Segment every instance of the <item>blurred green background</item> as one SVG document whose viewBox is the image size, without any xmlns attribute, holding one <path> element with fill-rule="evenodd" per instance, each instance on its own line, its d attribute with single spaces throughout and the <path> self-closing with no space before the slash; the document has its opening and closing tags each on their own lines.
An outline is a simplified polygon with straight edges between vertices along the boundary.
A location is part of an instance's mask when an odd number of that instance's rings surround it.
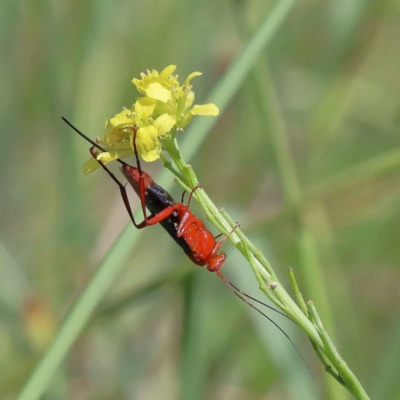
<svg viewBox="0 0 400 400">
<path fill-rule="evenodd" d="M 217 205 L 226 209 L 267 256 L 284 282 L 288 265 L 294 268 L 306 300 L 312 298 L 341 353 L 373 399 L 400 399 L 398 372 L 400 353 L 399 267 L 400 195 L 400 2 L 395 0 L 305 0 L 296 5 L 234 99 L 191 162 L 203 186 Z M 130 80 L 146 70 L 176 64 L 181 80 L 194 70 L 205 74 L 193 81 L 197 104 L 201 104 L 243 46 L 272 9 L 273 1 L 160 1 L 72 1 L 0 2 L 0 26 L 3 50 L 0 62 L 1 100 L 0 291 L 0 398 L 13 399 L 43 354 L 67 312 L 128 220 L 116 186 L 100 171 L 84 177 L 81 166 L 88 157 L 88 145 L 60 120 L 64 115 L 91 137 L 102 136 L 105 120 L 133 102 L 138 95 Z M 48 399 L 327 399 L 347 399 L 349 395 L 325 374 L 303 333 L 280 317 L 271 315 L 292 337 L 317 376 L 315 381 L 290 344 L 272 325 L 238 300 L 214 275 L 194 266 L 159 226 L 141 231 L 139 244 L 132 248 L 130 260 L 61 366 L 43 398 Z M 255 278 L 239 253 L 228 243 L 224 274 L 243 289 L 260 298 Z M 154 177 L 161 168 L 161 161 L 144 166 Z M 172 192 L 178 199 L 181 191 L 176 184 Z"/>
</svg>

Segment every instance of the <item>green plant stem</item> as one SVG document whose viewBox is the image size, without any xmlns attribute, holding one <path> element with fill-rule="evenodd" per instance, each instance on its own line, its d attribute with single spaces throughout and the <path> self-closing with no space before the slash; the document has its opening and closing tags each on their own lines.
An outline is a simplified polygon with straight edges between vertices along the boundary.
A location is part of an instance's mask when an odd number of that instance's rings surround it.
<svg viewBox="0 0 400 400">
<path fill-rule="evenodd" d="M 306 304 L 303 297 L 296 280 L 295 277 L 294 272 L 292 267 L 288 268 L 288 272 L 291 284 L 300 306 L 304 314 L 308 316 L 308 312 Z"/>
<path fill-rule="evenodd" d="M 267 295 L 269 299 L 291 318 L 305 331 L 312 342 L 318 356 L 325 368 L 337 381 L 348 389 L 357 399 L 366 400 L 368 397 L 355 376 L 346 365 L 346 379 L 341 379 L 341 372 L 343 368 L 343 360 L 338 357 L 338 352 L 332 350 L 333 344 L 329 337 L 314 324 L 314 319 L 310 320 L 307 311 L 301 310 L 286 291 L 279 281 L 272 267 L 260 251 L 251 242 L 238 227 L 232 232 L 232 228 L 236 225 L 232 219 L 224 210 L 219 210 L 200 186 L 195 192 L 197 198 L 211 223 L 222 233 L 229 234 L 229 239 L 248 261 L 259 283 L 261 290 Z M 175 139 L 168 139 L 163 141 L 163 147 L 168 153 L 179 171 L 180 175 L 184 178 L 183 186 L 187 189 L 194 188 L 200 185 L 198 180 L 191 166 L 184 162 Z M 327 357 L 340 374 L 336 374 L 325 360 L 323 354 Z M 302 298 L 296 282 L 298 298 Z"/>
<path fill-rule="evenodd" d="M 343 386 L 346 387 L 346 385 L 341 376 L 334 371 L 331 366 L 326 361 L 321 351 L 315 343 L 311 339 L 310 342 L 313 347 L 320 361 L 324 367 L 326 372 L 332 376 L 335 380 Z M 301 293 L 294 274 L 293 268 L 288 268 L 288 272 L 291 284 L 298 301 L 303 312 L 303 313 L 309 317 L 307 306 Z"/>
<path fill-rule="evenodd" d="M 286 308 L 282 309 L 292 317 L 296 315 L 295 319 L 320 346 L 323 346 L 314 327 L 283 288 L 276 276 L 271 266 L 259 250 L 249 240 L 238 227 L 228 238 L 248 260 L 259 273 L 258 277 L 263 279 L 259 282 L 264 290 L 265 282 L 270 288 L 274 287 L 273 292 L 280 303 L 286 304 Z M 202 187 L 196 191 L 199 203 L 208 215 L 208 219 L 222 233 L 226 234 L 230 232 L 235 225 L 231 218 L 226 218 L 210 199 Z M 180 154 L 175 141 L 171 140 L 169 141 L 164 141 L 164 147 L 177 167 L 180 173 L 185 179 L 186 185 L 193 188 L 200 184 L 191 166 L 185 163 Z M 242 242 L 246 242 L 247 247 L 251 253 L 251 258 L 248 253 Z"/>
<path fill-rule="evenodd" d="M 312 301 L 308 301 L 308 308 L 311 318 L 318 329 L 322 340 L 326 349 L 326 354 L 331 361 L 332 361 L 343 380 L 347 389 L 352 393 L 355 398 L 360 399 L 369 399 L 368 395 L 367 395 L 358 379 L 350 369 L 345 361 L 341 357 L 339 353 L 333 344 L 328 334 L 324 328 L 320 318 L 316 309 Z"/>
</svg>

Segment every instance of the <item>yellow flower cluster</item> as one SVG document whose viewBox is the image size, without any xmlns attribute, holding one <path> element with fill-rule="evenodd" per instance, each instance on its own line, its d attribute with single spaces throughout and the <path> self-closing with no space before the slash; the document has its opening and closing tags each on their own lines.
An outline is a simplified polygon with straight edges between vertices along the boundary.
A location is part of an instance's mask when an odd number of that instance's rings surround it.
<svg viewBox="0 0 400 400">
<path fill-rule="evenodd" d="M 190 82 L 195 76 L 200 76 L 201 72 L 194 72 L 189 75 L 181 86 L 178 80 L 178 75 L 173 75 L 176 65 L 170 65 L 160 72 L 153 70 L 141 75 L 141 79 L 133 79 L 132 82 L 143 96 L 134 103 L 130 109 L 124 109 L 106 122 L 104 139 L 98 141 L 101 146 L 105 148 L 106 152 L 100 153 L 97 158 L 105 164 L 119 158 L 123 158 L 133 154 L 133 144 L 134 134 L 136 130 L 136 145 L 140 157 L 147 161 L 154 161 L 160 157 L 161 147 L 161 139 L 173 129 L 182 129 L 188 125 L 194 115 L 203 115 L 216 116 L 219 112 L 217 106 L 211 103 L 203 105 L 193 105 L 195 95 Z M 84 164 L 84 173 L 92 172 L 100 166 L 93 158 Z"/>
</svg>

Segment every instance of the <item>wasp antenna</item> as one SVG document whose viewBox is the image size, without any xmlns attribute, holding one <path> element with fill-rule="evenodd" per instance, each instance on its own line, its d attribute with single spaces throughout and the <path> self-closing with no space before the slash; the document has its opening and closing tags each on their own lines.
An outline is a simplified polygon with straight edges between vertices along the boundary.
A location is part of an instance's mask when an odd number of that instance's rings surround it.
<svg viewBox="0 0 400 400">
<path fill-rule="evenodd" d="M 61 117 L 64 122 L 68 125 L 77 133 L 83 138 L 90 143 L 95 147 L 102 151 L 102 152 L 106 152 L 106 150 L 104 148 L 94 141 L 87 136 L 77 128 L 70 122 L 64 117 Z M 119 159 L 117 159 L 118 162 L 123 165 L 129 165 L 123 161 Z"/>
<path fill-rule="evenodd" d="M 77 133 L 87 141 L 97 148 L 104 152 L 105 152 L 105 149 L 98 144 L 87 136 L 77 128 L 70 122 L 64 117 L 61 117 L 64 122 L 68 125 Z"/>
<path fill-rule="evenodd" d="M 300 351 L 288 334 L 274 321 L 264 313 L 252 304 L 249 302 L 238 293 L 234 291 L 234 294 L 238 297 L 244 302 L 255 310 L 271 322 L 274 326 L 278 328 L 290 342 L 303 361 L 313 378 L 315 381 L 315 376 L 312 371 L 309 365 Z"/>
<path fill-rule="evenodd" d="M 250 298 L 264 305 L 268 308 L 273 310 L 282 315 L 283 315 L 289 319 L 294 322 L 294 321 L 283 313 L 255 299 L 241 291 L 232 284 L 230 282 L 220 271 L 217 271 L 217 274 L 223 281 L 233 292 L 236 296 L 249 306 L 251 307 L 272 323 L 275 327 L 279 329 L 289 341 L 301 358 L 315 381 L 315 376 L 312 371 L 309 365 L 300 351 L 288 334 L 274 321 L 262 311 L 248 301 L 240 295 L 246 295 L 246 297 Z"/>
<path fill-rule="evenodd" d="M 275 312 L 283 316 L 289 320 L 295 323 L 295 321 L 287 315 L 279 310 L 255 298 L 249 295 L 241 290 L 231 282 L 219 271 L 217 271 L 217 274 L 230 289 L 235 292 L 238 292 L 242 295 L 256 302 L 261 305 L 262 305 Z"/>
<path fill-rule="evenodd" d="M 140 176 L 142 176 L 142 172 L 141 165 L 138 153 L 136 142 L 137 131 L 138 130 L 134 129 L 134 136 L 133 140 L 134 152 L 136 160 L 137 166 L 139 173 Z"/>
</svg>

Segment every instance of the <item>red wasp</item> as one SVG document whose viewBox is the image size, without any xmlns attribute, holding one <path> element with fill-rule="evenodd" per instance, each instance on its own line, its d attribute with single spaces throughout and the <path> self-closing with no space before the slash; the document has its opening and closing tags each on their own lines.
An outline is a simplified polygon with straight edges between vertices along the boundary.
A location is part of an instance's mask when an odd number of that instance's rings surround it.
<svg viewBox="0 0 400 400">
<path fill-rule="evenodd" d="M 122 172 L 141 200 L 141 203 L 144 219 L 140 224 L 136 222 L 131 209 L 125 187 L 105 165 L 99 160 L 100 165 L 119 186 L 122 198 L 134 226 L 139 229 L 160 223 L 196 265 L 206 266 L 209 271 L 217 273 L 226 260 L 226 254 L 218 251 L 222 244 L 236 228 L 236 226 L 218 242 L 200 219 L 191 212 L 190 205 L 194 193 L 198 186 L 191 191 L 187 205 L 183 204 L 183 197 L 181 203 L 176 203 L 170 194 L 164 189 L 155 183 L 149 175 L 142 170 L 136 146 L 136 138 L 134 138 L 134 150 L 137 162 L 137 168 L 119 160 L 122 165 Z M 105 151 L 98 144 L 92 141 L 63 118 L 66 123 L 94 146 L 89 150 L 93 157 L 97 159 L 95 147 Z M 146 206 L 152 214 L 148 217 L 146 211 Z"/>
<path fill-rule="evenodd" d="M 137 163 L 137 168 L 119 159 L 116 160 L 122 165 L 121 169 L 124 175 L 139 197 L 144 218 L 141 223 L 136 222 L 131 209 L 125 186 L 115 176 L 100 160 L 97 161 L 119 187 L 124 204 L 135 227 L 139 229 L 160 223 L 163 227 L 194 263 L 200 266 L 206 266 L 210 272 L 215 272 L 223 281 L 240 299 L 260 313 L 277 327 L 291 343 L 309 368 L 307 363 L 296 346 L 284 330 L 269 317 L 241 296 L 244 296 L 282 315 L 291 320 L 287 315 L 243 292 L 229 281 L 220 271 L 226 259 L 226 254 L 219 251 L 222 244 L 234 231 L 239 226 L 237 225 L 217 243 L 212 233 L 205 226 L 203 222 L 191 212 L 190 205 L 194 193 L 200 186 L 196 186 L 190 193 L 188 203 L 183 205 L 184 191 L 181 203 L 177 203 L 166 190 L 154 182 L 150 176 L 142 170 L 136 146 L 136 131 L 134 131 L 134 151 Z M 75 127 L 67 119 L 61 117 L 69 126 L 82 137 L 93 145 L 90 149 L 91 155 L 97 159 L 95 148 L 105 151 L 99 144 L 93 141 Z M 150 210 L 151 215 L 147 217 L 146 207 Z"/>
</svg>

